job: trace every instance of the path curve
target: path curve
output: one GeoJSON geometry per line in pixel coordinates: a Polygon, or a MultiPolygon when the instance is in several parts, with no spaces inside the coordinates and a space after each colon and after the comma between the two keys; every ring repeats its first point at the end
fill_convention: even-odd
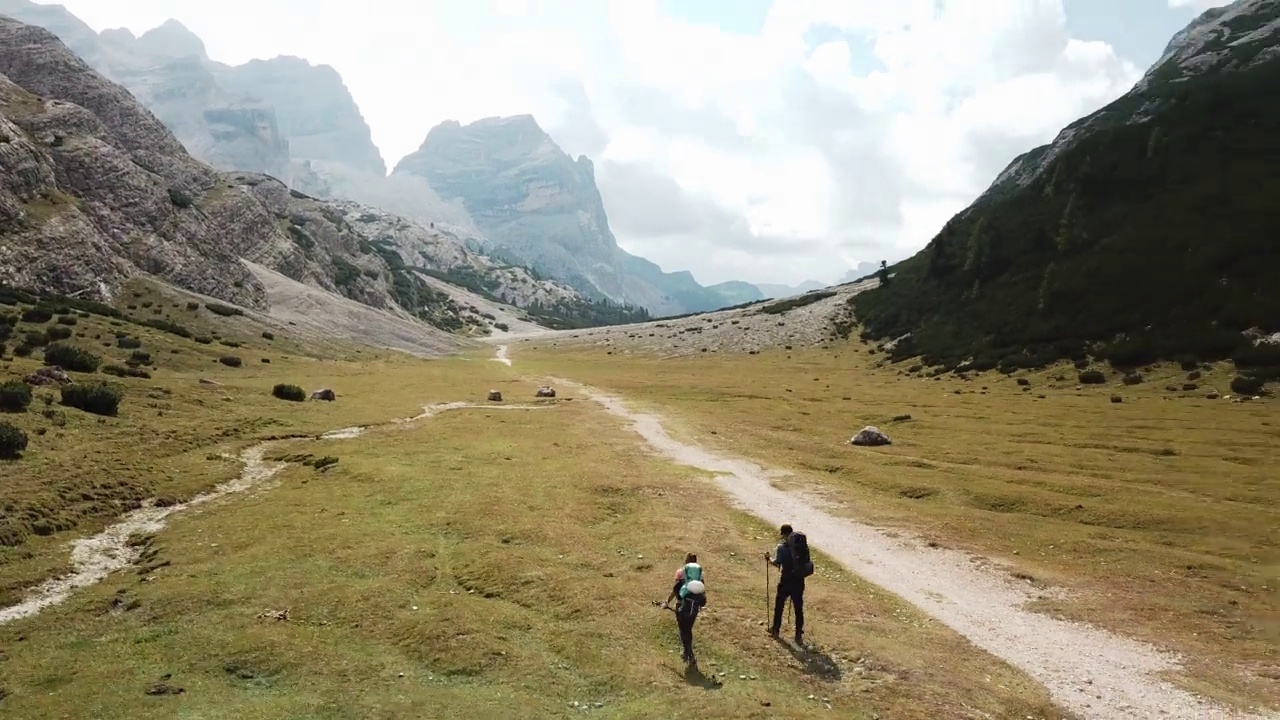
{"type": "MultiPolygon", "coordinates": [[[[279,441],[263,441],[246,449],[239,455],[244,467],[239,476],[183,503],[164,507],[156,507],[153,500],[146,501],[141,508],[130,512],[98,534],[73,541],[71,547],[72,572],[68,575],[51,578],[29,590],[22,602],[0,609],[0,625],[35,615],[47,608],[65,601],[74,591],[100,582],[112,573],[137,563],[142,548],[129,545],[130,538],[138,534],[153,533],[163,528],[170,516],[219,498],[251,489],[272,477],[285,467],[285,463],[268,463],[264,459],[267,448],[279,441]]],[[[403,425],[432,417],[446,411],[473,408],[492,410],[529,410],[551,408],[551,404],[523,405],[501,405],[466,402],[454,402],[424,406],[421,413],[411,417],[392,420],[385,425],[403,425]]],[[[354,426],[324,433],[313,438],[317,440],[345,440],[361,436],[371,426],[354,426]]]]}
{"type": "Polygon", "coordinates": [[[512,362],[508,355],[508,345],[502,344],[497,346],[494,358],[490,360],[502,363],[508,366],[512,366],[512,362]]]}
{"type": "Polygon", "coordinates": [[[872,526],[829,514],[812,500],[774,487],[765,468],[752,462],[720,456],[700,446],[676,440],[667,433],[659,416],[630,410],[621,399],[564,378],[552,378],[556,383],[574,388],[612,414],[626,420],[650,447],[673,462],[715,473],[718,485],[743,509],[772,524],[791,523],[805,530],[812,543],[847,569],[897,595],[966,637],[979,647],[1013,665],[1044,685],[1055,702],[1083,717],[1098,720],[1133,720],[1137,718],[1176,718],[1258,720],[1280,720],[1280,713],[1261,714],[1234,710],[1187,692],[1162,679],[1160,674],[1180,667],[1177,655],[1091,625],[1058,619],[1026,608],[1033,598],[1027,587],[1006,575],[978,566],[963,552],[929,547],[917,538],[894,536],[872,526]]]}

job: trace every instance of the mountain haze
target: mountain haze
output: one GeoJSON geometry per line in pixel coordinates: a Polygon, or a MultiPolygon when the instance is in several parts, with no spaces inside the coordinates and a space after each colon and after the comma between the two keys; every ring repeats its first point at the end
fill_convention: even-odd
{"type": "MultiPolygon", "coordinates": [[[[583,155],[575,159],[562,151],[531,115],[485,118],[466,125],[450,120],[433,127],[418,150],[402,159],[396,166],[392,177],[408,175],[423,179],[446,200],[459,199],[486,237],[490,246],[584,292],[615,301],[640,305],[659,315],[713,309],[734,303],[719,291],[700,286],[689,272],[664,273],[657,265],[621,250],[612,234],[595,180],[593,163],[583,155]]],[[[729,293],[735,298],[744,294],[739,286],[729,293]]]]}
{"type": "Polygon", "coordinates": [[[0,13],[53,30],[78,55],[105,76],[125,86],[165,124],[194,156],[220,169],[264,173],[316,198],[354,200],[430,225],[435,223],[469,241],[475,249],[499,250],[509,260],[534,266],[542,275],[570,284],[589,298],[642,307],[659,314],[706,310],[731,304],[753,294],[741,283],[724,292],[699,285],[689,273],[664,273],[657,265],[619,249],[608,226],[590,159],[565,157],[529,115],[504,120],[503,127],[528,126],[528,137],[485,132],[496,118],[465,127],[447,122],[432,130],[420,150],[402,161],[391,178],[368,125],[336,69],[287,55],[232,66],[209,59],[203,41],[175,19],[137,36],[121,28],[98,33],[60,6],[39,5],[28,0],[0,0],[0,13]],[[529,182],[543,183],[537,193],[558,186],[560,218],[544,198],[532,199],[515,210],[495,210],[475,183],[502,182],[498,168],[471,167],[476,182],[460,185],[432,169],[436,159],[456,162],[464,150],[444,146],[495,143],[494,154],[525,165],[529,182]],[[544,141],[554,151],[534,157],[517,158],[523,149],[536,153],[544,141]],[[486,216],[484,223],[475,223],[469,209],[486,216]],[[437,182],[449,187],[442,200],[437,182]]]}
{"type": "Polygon", "coordinates": [[[449,346],[448,335],[485,335],[497,329],[493,313],[457,301],[458,293],[438,287],[443,280],[496,301],[527,304],[540,321],[569,326],[624,319],[618,310],[587,301],[573,290],[530,275],[528,271],[473,254],[457,236],[374,208],[318,201],[262,173],[220,171],[192,157],[172,133],[129,92],[92,69],[47,30],[0,15],[0,257],[0,283],[109,301],[123,281],[150,274],[181,288],[261,311],[270,311],[269,292],[251,266],[275,272],[287,280],[341,296],[396,317],[422,322],[418,332],[433,349],[449,346]]]}

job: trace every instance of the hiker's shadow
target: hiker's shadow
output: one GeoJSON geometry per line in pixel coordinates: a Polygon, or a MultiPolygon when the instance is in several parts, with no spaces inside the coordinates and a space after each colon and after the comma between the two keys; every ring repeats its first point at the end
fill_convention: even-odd
{"type": "Polygon", "coordinates": [[[723,687],[722,683],[714,677],[705,675],[696,664],[686,666],[683,676],[684,680],[688,685],[701,688],[705,690],[718,690],[723,687]]]}
{"type": "Polygon", "coordinates": [[[843,677],[843,673],[837,662],[827,653],[815,646],[804,647],[796,645],[782,638],[776,638],[775,641],[784,646],[801,665],[804,672],[828,682],[839,682],[843,677]]]}

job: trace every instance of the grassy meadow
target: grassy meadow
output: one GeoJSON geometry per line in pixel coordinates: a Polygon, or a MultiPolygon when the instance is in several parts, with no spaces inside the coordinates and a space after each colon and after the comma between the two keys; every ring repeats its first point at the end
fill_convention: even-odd
{"type": "Polygon", "coordinates": [[[1204,372],[1195,391],[1182,391],[1187,374],[1175,367],[1151,368],[1141,385],[1125,385],[1109,370],[1106,384],[1078,386],[1074,367],[1006,376],[994,371],[962,380],[951,374],[935,380],[889,367],[873,368],[876,357],[855,340],[825,349],[659,359],[533,340],[512,347],[515,368],[532,375],[563,376],[619,393],[639,408],[664,413],[674,434],[793,473],[780,483],[823,494],[849,516],[991,558],[1028,583],[1067,591],[1047,594],[1037,604],[1045,612],[1098,624],[1185,654],[1186,673],[1173,679],[1185,687],[1225,701],[1280,707],[1280,476],[1276,472],[1280,414],[1273,400],[1243,403],[1204,399],[1211,388],[1229,396],[1230,363],[1204,372]],[[864,425],[876,425],[894,440],[887,448],[857,448],[846,443],[864,425]]]}
{"type": "MultiPolygon", "coordinates": [[[[193,331],[190,339],[118,318],[78,317],[69,341],[121,365],[138,349],[151,354],[144,377],[109,377],[124,393],[117,416],[97,416],[42,399],[57,390],[38,389],[27,412],[0,414],[31,437],[22,458],[0,461],[0,523],[11,531],[0,553],[0,599],[4,606],[20,600],[24,589],[68,567],[68,541],[91,534],[146,497],[178,502],[238,475],[237,451],[272,437],[268,458],[287,459],[285,469],[264,485],[173,516],[162,531],[135,540],[147,549],[144,567],[120,571],[35,616],[0,626],[0,711],[12,717],[243,718],[594,717],[805,718],[1065,717],[1036,683],[905,604],[828,563],[808,595],[810,653],[795,652],[765,634],[766,588],[760,553],[771,546],[775,530],[729,508],[706,478],[651,456],[630,432],[593,403],[562,398],[535,410],[462,409],[409,424],[383,424],[354,439],[313,439],[325,431],[410,417],[432,402],[482,401],[488,388],[501,389],[508,405],[532,401],[537,379],[479,356],[433,360],[334,344],[320,346],[243,316],[223,316],[141,283],[122,303],[132,317],[164,317],[193,331]],[[691,549],[708,568],[710,602],[695,630],[700,672],[683,668],[673,616],[650,604],[666,597],[674,571],[691,549]],[[276,382],[336,390],[338,402],[288,402],[270,396],[276,382]],[[297,461],[308,455],[338,459],[321,471],[297,461]],[[140,348],[120,348],[116,332],[141,341],[140,348]],[[230,353],[243,359],[238,368],[217,361],[230,353]]],[[[22,376],[40,365],[41,350],[0,364],[4,379],[22,376]]],[[[100,376],[72,373],[78,383],[100,376]]]]}

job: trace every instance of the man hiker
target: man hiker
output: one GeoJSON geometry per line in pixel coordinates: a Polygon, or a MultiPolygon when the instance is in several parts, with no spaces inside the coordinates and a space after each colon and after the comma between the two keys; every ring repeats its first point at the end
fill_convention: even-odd
{"type": "Polygon", "coordinates": [[[679,633],[683,648],[682,660],[691,665],[696,663],[693,652],[693,641],[692,628],[699,610],[706,603],[704,579],[704,571],[697,561],[697,555],[689,552],[685,559],[685,564],[677,571],[674,584],[670,594],[662,606],[669,610],[672,599],[679,597],[679,602],[675,610],[679,633]]]}
{"type": "Polygon", "coordinates": [[[770,629],[770,635],[777,637],[780,631],[784,606],[788,598],[792,603],[795,614],[795,644],[802,644],[804,625],[803,598],[805,586],[805,578],[813,573],[813,565],[810,560],[806,538],[803,533],[795,532],[790,524],[783,524],[780,528],[780,542],[777,546],[772,558],[765,552],[765,560],[782,571],[777,586],[772,623],[770,629]]]}

